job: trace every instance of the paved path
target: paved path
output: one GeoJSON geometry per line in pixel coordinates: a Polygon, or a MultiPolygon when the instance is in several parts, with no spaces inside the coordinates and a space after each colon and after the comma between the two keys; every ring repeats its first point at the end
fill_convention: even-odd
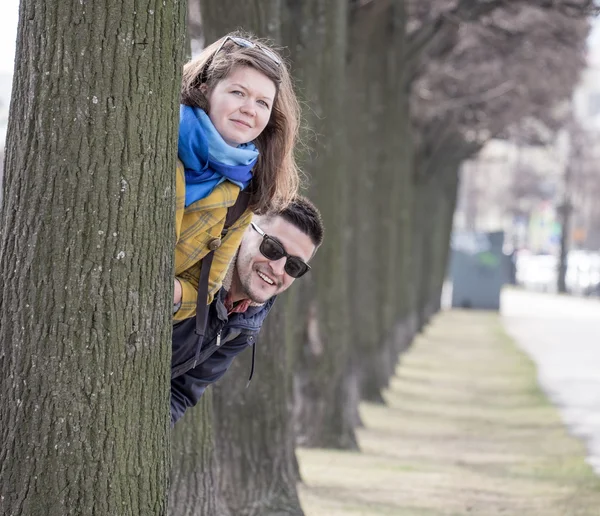
{"type": "Polygon", "coordinates": [[[387,406],[363,404],[360,410],[366,427],[359,430],[360,452],[302,449],[297,452],[304,483],[301,487],[301,500],[307,516],[598,516],[600,512],[600,480],[584,460],[585,448],[579,440],[569,435],[556,410],[539,389],[534,366],[505,334],[499,316],[490,313],[453,311],[439,315],[403,357],[386,396],[387,406]]]}
{"type": "Polygon", "coordinates": [[[600,300],[526,292],[507,288],[503,294],[502,303],[503,322],[507,331],[537,364],[540,384],[559,409],[562,417],[573,433],[583,439],[588,449],[588,461],[600,475],[600,300]]]}

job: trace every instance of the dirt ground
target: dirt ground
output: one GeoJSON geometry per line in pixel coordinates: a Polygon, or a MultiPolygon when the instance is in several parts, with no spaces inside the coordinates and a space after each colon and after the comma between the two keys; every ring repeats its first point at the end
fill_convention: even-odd
{"type": "Polygon", "coordinates": [[[301,449],[298,453],[304,483],[301,487],[301,500],[307,516],[355,516],[359,515],[448,516],[476,515],[487,516],[600,516],[600,480],[585,462],[583,445],[568,434],[558,415],[537,386],[535,367],[503,332],[497,314],[454,311],[440,314],[402,359],[390,388],[386,393],[387,406],[362,404],[361,412],[365,425],[359,432],[361,452],[301,449]]]}

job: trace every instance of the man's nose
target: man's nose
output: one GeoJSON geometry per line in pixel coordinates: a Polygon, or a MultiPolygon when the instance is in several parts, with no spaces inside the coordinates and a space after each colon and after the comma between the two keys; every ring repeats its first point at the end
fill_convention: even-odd
{"type": "Polygon", "coordinates": [[[281,275],[285,273],[285,269],[284,269],[287,258],[283,257],[278,260],[271,260],[270,262],[270,266],[274,273],[278,275],[281,275]]]}

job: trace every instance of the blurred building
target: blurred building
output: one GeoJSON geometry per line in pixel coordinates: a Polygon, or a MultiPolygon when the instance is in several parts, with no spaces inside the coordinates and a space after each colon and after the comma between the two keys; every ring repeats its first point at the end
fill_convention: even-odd
{"type": "Polygon", "coordinates": [[[456,228],[483,231],[505,231],[507,247],[526,248],[538,253],[556,253],[560,229],[556,223],[556,200],[561,187],[564,167],[554,148],[548,147],[518,145],[511,141],[493,140],[484,147],[476,159],[464,163],[461,170],[461,181],[454,223],[456,228]]]}
{"type": "Polygon", "coordinates": [[[508,248],[527,249],[533,253],[557,254],[561,230],[559,211],[568,197],[572,208],[571,227],[571,247],[596,251],[600,250],[600,141],[600,26],[596,26],[589,37],[588,67],[582,74],[581,81],[573,96],[572,109],[579,130],[562,131],[551,145],[528,146],[505,140],[493,140],[486,145],[476,158],[463,164],[459,194],[454,224],[457,229],[471,229],[483,231],[503,230],[506,235],[505,241],[508,248]]]}

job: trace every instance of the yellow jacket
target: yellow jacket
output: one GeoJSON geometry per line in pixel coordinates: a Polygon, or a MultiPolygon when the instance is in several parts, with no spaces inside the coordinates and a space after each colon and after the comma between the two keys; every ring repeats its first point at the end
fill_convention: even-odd
{"type": "MultiPolygon", "coordinates": [[[[209,196],[185,207],[185,180],[183,164],[178,160],[176,183],[176,229],[175,274],[182,287],[182,301],[179,309],[174,316],[174,320],[181,320],[194,316],[196,311],[197,290],[201,267],[199,261],[210,252],[209,243],[215,239],[220,238],[228,208],[234,204],[240,191],[239,187],[228,181],[219,184],[209,196]]],[[[232,225],[214,255],[209,277],[207,305],[211,303],[216,292],[221,288],[224,277],[231,261],[237,251],[244,233],[252,220],[251,210],[246,210],[242,216],[232,225]]]]}

